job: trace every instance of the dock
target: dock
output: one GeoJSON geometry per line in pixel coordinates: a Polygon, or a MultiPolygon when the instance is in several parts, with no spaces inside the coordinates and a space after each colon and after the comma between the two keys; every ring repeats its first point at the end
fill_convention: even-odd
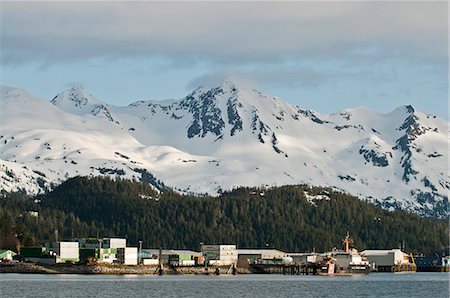
{"type": "Polygon", "coordinates": [[[272,274],[295,275],[317,275],[320,269],[319,265],[315,263],[307,263],[305,264],[292,265],[278,264],[251,264],[250,267],[251,272],[257,274],[272,274]]]}

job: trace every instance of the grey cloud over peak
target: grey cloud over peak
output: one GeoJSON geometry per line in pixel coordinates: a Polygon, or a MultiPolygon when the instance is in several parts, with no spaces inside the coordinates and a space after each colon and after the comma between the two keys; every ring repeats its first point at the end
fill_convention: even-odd
{"type": "Polygon", "coordinates": [[[365,59],[385,57],[400,57],[414,60],[441,63],[447,58],[448,11],[446,2],[239,2],[61,2],[3,2],[1,12],[2,63],[13,64],[30,62],[51,63],[101,58],[119,58],[160,56],[170,60],[209,61],[216,63],[268,63],[291,57],[306,59],[365,59]]]}

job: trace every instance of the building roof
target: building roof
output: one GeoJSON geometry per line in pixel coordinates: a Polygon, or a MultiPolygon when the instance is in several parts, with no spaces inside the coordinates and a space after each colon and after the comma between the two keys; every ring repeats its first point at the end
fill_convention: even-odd
{"type": "Polygon", "coordinates": [[[13,251],[8,249],[0,249],[0,258],[2,255],[6,255],[6,254],[8,251],[11,252],[11,255],[14,256],[18,254],[13,251]]]}
{"type": "Polygon", "coordinates": [[[385,255],[390,253],[401,252],[404,254],[407,254],[398,249],[391,249],[389,250],[365,250],[361,252],[361,254],[370,255],[385,255]]]}
{"type": "Polygon", "coordinates": [[[276,249],[237,249],[238,254],[248,255],[263,254],[286,254],[287,256],[287,253],[276,249]]]}
{"type": "MultiPolygon", "coordinates": [[[[203,254],[200,252],[189,250],[171,250],[163,249],[162,252],[163,255],[177,254],[179,255],[184,254],[197,256],[201,256],[203,254]]],[[[150,254],[159,255],[159,249],[143,249],[142,251],[145,255],[145,253],[150,254]]]]}

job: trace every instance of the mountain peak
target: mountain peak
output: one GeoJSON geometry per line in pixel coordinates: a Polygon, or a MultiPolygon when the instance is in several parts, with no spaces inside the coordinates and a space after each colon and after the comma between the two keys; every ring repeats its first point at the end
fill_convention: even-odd
{"type": "Polygon", "coordinates": [[[89,114],[103,118],[105,118],[112,122],[119,123],[114,120],[111,114],[108,109],[108,105],[95,97],[88,92],[81,86],[76,85],[71,88],[64,91],[55,96],[51,101],[52,104],[65,111],[73,114],[80,115],[84,115],[89,114]]]}
{"type": "Polygon", "coordinates": [[[76,110],[82,110],[87,107],[91,108],[95,105],[105,105],[104,103],[96,98],[91,94],[85,90],[82,86],[78,85],[74,85],[74,86],[61,92],[54,97],[51,101],[54,105],[67,111],[67,107],[71,109],[76,108],[76,110]]]}
{"type": "Polygon", "coordinates": [[[247,80],[243,79],[239,79],[235,77],[230,76],[222,80],[219,80],[201,83],[199,87],[194,90],[194,93],[199,92],[203,92],[208,91],[214,89],[221,89],[224,93],[233,92],[240,90],[240,91],[247,90],[255,90],[255,84],[247,80]]]}

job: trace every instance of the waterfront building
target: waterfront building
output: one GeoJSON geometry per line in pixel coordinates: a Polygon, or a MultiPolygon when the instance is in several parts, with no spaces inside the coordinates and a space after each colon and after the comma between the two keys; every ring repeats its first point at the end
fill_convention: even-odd
{"type": "Polygon", "coordinates": [[[296,265],[304,265],[308,263],[315,263],[320,261],[324,258],[323,257],[321,254],[313,252],[309,252],[307,253],[287,253],[288,255],[289,256],[293,258],[293,263],[296,265]]]}
{"type": "Polygon", "coordinates": [[[12,261],[14,256],[17,255],[14,251],[7,249],[0,249],[0,260],[3,262],[7,262],[12,261]]]}
{"type": "Polygon", "coordinates": [[[450,256],[438,256],[434,255],[436,256],[419,256],[413,257],[413,259],[417,267],[417,271],[420,272],[449,272],[450,270],[450,256]]]}
{"type": "Polygon", "coordinates": [[[201,252],[194,251],[188,250],[170,250],[164,249],[160,251],[159,249],[143,249],[142,252],[143,264],[153,265],[156,262],[151,260],[156,259],[158,260],[161,252],[161,264],[169,264],[177,266],[184,266],[203,265],[203,256],[201,252]]]}
{"type": "MultiPolygon", "coordinates": [[[[395,268],[399,268],[403,267],[407,268],[411,264],[409,260],[409,255],[405,253],[399,249],[392,249],[388,250],[365,250],[360,253],[365,256],[368,260],[371,266],[372,270],[383,272],[388,272],[395,271],[395,268]]],[[[401,270],[404,271],[410,271],[408,270],[401,270]]]]}
{"type": "Polygon", "coordinates": [[[127,239],[125,238],[103,238],[101,246],[101,248],[125,248],[126,246],[127,239]]]}
{"type": "Polygon", "coordinates": [[[272,260],[278,260],[281,262],[288,259],[289,257],[292,262],[292,259],[289,254],[280,250],[274,249],[237,249],[238,257],[238,267],[245,267],[253,263],[259,262],[263,262],[266,260],[274,261],[272,260]]]}
{"type": "Polygon", "coordinates": [[[117,263],[127,265],[137,265],[138,263],[138,251],[137,247],[125,247],[121,248],[117,248],[117,263]]]}
{"type": "Polygon", "coordinates": [[[53,256],[48,255],[50,251],[46,251],[46,248],[42,246],[30,246],[26,247],[26,246],[20,248],[19,253],[23,258],[26,261],[38,263],[55,263],[57,259],[53,256]],[[43,254],[47,253],[47,255],[43,254]]]}
{"type": "Polygon", "coordinates": [[[225,245],[201,245],[201,250],[204,257],[208,265],[227,266],[232,265],[236,265],[238,261],[238,253],[235,245],[225,245]]]}
{"type": "Polygon", "coordinates": [[[70,261],[71,262],[78,262],[79,260],[79,242],[59,241],[53,243],[53,252],[56,258],[56,263],[62,263],[70,261]]]}
{"type": "Polygon", "coordinates": [[[99,239],[95,238],[79,238],[78,240],[80,249],[96,249],[100,248],[100,243],[99,239]]]}
{"type": "Polygon", "coordinates": [[[105,263],[109,263],[111,264],[117,261],[117,248],[100,248],[99,251],[98,262],[105,263]]]}

